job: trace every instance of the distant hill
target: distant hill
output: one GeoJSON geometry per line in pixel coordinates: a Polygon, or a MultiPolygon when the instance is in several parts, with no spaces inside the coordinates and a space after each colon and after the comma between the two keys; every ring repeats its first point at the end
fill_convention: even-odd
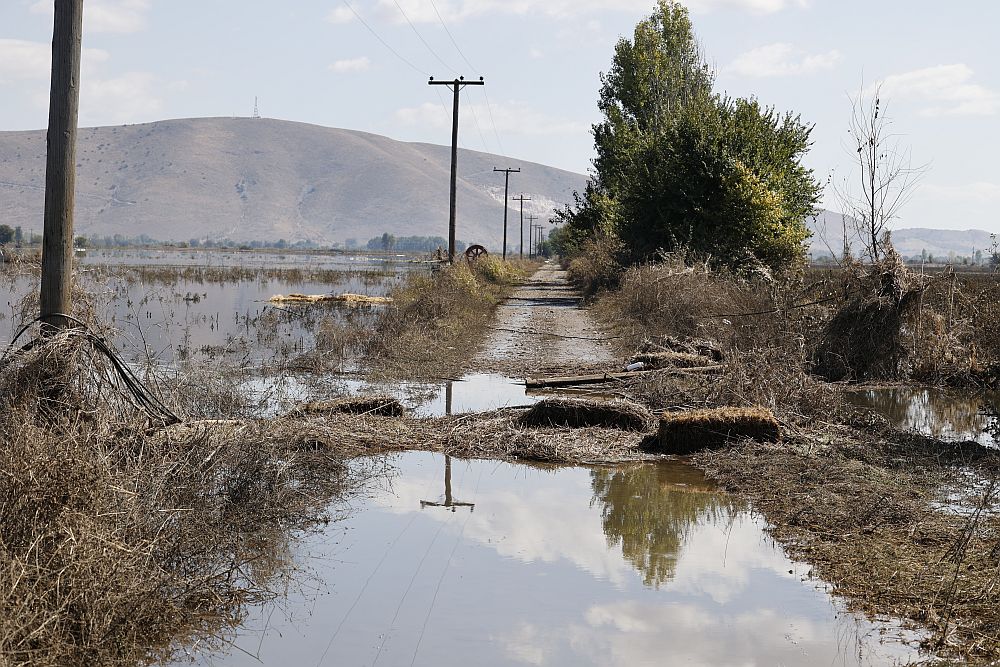
{"type": "MultiPolygon", "coordinates": [[[[947,260],[950,253],[960,256],[971,256],[976,250],[989,251],[992,242],[989,232],[982,230],[948,230],[917,228],[892,229],[892,241],[897,250],[904,258],[918,256],[925,250],[939,260],[947,260]]],[[[813,235],[809,242],[809,249],[814,257],[829,256],[832,251],[839,256],[843,250],[844,228],[844,216],[834,211],[821,210],[816,218],[808,221],[813,235]]],[[[852,218],[846,219],[848,237],[856,254],[863,247],[863,243],[854,231],[852,218]]]]}
{"type": "MultiPolygon", "coordinates": [[[[76,232],[83,235],[149,237],[161,240],[213,239],[311,241],[326,244],[353,238],[362,244],[376,235],[447,237],[450,147],[402,142],[374,134],[271,119],[205,118],[161,121],[147,124],[82,129],[79,133],[76,232]]],[[[511,195],[522,192],[533,200],[525,203],[525,215],[537,215],[543,222],[586,186],[585,175],[475,151],[459,150],[458,238],[498,249],[502,238],[503,180],[493,167],[520,167],[523,173],[511,175],[511,195]]],[[[42,225],[45,158],[45,131],[0,132],[0,223],[40,232],[42,225]]],[[[940,258],[990,248],[989,233],[979,230],[900,229],[893,232],[893,241],[904,256],[919,255],[923,249],[940,258]]],[[[815,257],[841,251],[843,244],[841,215],[828,210],[809,223],[814,232],[809,248],[815,257]]],[[[510,204],[509,247],[516,248],[518,241],[518,208],[510,204]]]]}
{"type": "MultiPolygon", "coordinates": [[[[206,118],[172,120],[136,125],[82,129],[79,133],[76,234],[146,236],[163,240],[213,239],[342,242],[351,237],[362,243],[386,231],[397,236],[447,236],[449,201],[450,147],[401,142],[374,134],[271,119],[206,118]]],[[[492,167],[520,167],[523,173],[511,175],[511,196],[522,192],[531,198],[524,211],[547,221],[554,209],[571,201],[573,191],[585,188],[586,176],[550,167],[469,150],[459,150],[458,238],[498,249],[502,239],[503,179],[492,167]]],[[[40,231],[42,224],[45,158],[45,131],[0,132],[0,223],[40,231]]],[[[518,208],[511,202],[509,236],[510,248],[518,245],[518,208]]]]}

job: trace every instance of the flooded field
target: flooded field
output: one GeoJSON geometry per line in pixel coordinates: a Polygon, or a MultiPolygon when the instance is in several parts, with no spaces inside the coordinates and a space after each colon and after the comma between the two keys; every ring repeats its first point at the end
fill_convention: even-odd
{"type": "Polygon", "coordinates": [[[990,391],[979,393],[950,391],[934,388],[889,387],[857,391],[849,394],[853,403],[861,407],[868,408],[886,417],[897,428],[912,430],[940,439],[959,441],[974,441],[987,446],[1000,446],[1000,392],[990,391]]]}
{"type": "MultiPolygon", "coordinates": [[[[294,293],[324,294],[348,292],[380,297],[409,270],[428,270],[426,265],[410,263],[407,257],[218,251],[143,250],[94,250],[77,258],[81,287],[89,293],[96,318],[116,330],[115,342],[130,359],[169,364],[187,359],[226,356],[255,363],[288,358],[314,346],[316,332],[326,324],[371,316],[371,308],[339,308],[332,306],[310,309],[267,303],[273,295],[294,293]]],[[[34,294],[38,284],[38,276],[22,269],[0,273],[0,345],[6,345],[25,320],[35,316],[34,294]]]]}
{"type": "Polygon", "coordinates": [[[200,665],[503,665],[806,664],[847,665],[892,664],[915,657],[914,651],[899,641],[897,628],[862,621],[838,607],[805,567],[788,560],[764,534],[762,522],[746,508],[712,488],[698,471],[675,463],[608,469],[538,467],[482,461],[459,461],[421,452],[395,457],[398,476],[355,507],[347,519],[303,540],[292,555],[302,567],[302,580],[282,602],[254,610],[226,655],[189,655],[200,665]]]}

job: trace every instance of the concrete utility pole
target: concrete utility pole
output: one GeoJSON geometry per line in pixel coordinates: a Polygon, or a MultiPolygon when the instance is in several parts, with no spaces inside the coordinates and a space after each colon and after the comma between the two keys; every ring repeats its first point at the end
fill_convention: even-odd
{"type": "Polygon", "coordinates": [[[505,172],[505,189],[504,200],[505,204],[504,211],[503,242],[503,247],[502,256],[504,260],[506,259],[507,243],[508,200],[509,176],[512,173],[520,173],[520,168],[516,169],[504,169],[494,168],[494,172],[505,172]]]}
{"type": "Polygon", "coordinates": [[[56,314],[69,314],[71,303],[76,144],[78,118],[82,35],[83,0],[55,0],[48,130],[40,302],[40,319],[52,328],[66,328],[70,322],[56,314]]]}
{"type": "Polygon", "coordinates": [[[456,211],[457,189],[457,159],[459,115],[459,102],[461,89],[468,85],[485,85],[484,78],[480,77],[478,81],[465,81],[463,77],[450,81],[436,81],[430,76],[429,85],[445,85],[452,88],[454,97],[453,104],[453,116],[452,139],[450,195],[449,232],[449,262],[453,264],[456,251],[456,211]]]}
{"type": "Polygon", "coordinates": [[[531,198],[525,198],[523,194],[517,197],[512,198],[513,201],[520,201],[520,247],[519,252],[521,257],[523,258],[524,235],[523,233],[524,213],[523,213],[525,201],[531,201],[531,198]]]}
{"type": "Polygon", "coordinates": [[[533,243],[534,235],[534,229],[535,227],[534,222],[538,216],[530,215],[528,216],[529,224],[529,258],[533,257],[534,253],[533,254],[534,241],[533,243]]]}

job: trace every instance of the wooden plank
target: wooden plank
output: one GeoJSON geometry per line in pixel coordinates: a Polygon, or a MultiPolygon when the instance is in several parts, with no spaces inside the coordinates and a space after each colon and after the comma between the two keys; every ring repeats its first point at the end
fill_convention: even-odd
{"type": "Polygon", "coordinates": [[[619,372],[589,375],[544,377],[538,378],[526,378],[524,382],[527,388],[536,388],[598,384],[618,380],[630,379],[653,373],[685,374],[689,373],[704,374],[713,374],[722,372],[722,367],[718,365],[700,367],[684,368],[650,369],[625,372],[619,372]]]}

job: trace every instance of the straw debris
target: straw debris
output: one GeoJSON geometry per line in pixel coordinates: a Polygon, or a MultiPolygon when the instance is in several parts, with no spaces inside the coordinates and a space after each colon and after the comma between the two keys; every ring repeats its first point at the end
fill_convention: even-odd
{"type": "Polygon", "coordinates": [[[549,398],[540,401],[520,417],[519,423],[525,426],[569,427],[573,428],[588,427],[600,427],[634,431],[644,431],[653,421],[651,413],[645,407],[626,401],[605,401],[549,398]]]}
{"type": "Polygon", "coordinates": [[[371,296],[351,293],[310,295],[294,293],[287,295],[274,295],[269,299],[269,303],[287,304],[344,303],[350,305],[386,305],[392,303],[392,298],[383,296],[371,296]]]}
{"type": "Polygon", "coordinates": [[[660,351],[658,352],[644,352],[633,355],[630,360],[632,363],[641,362],[648,369],[679,368],[698,368],[716,364],[714,360],[706,356],[684,352],[660,351]]]}
{"type": "Polygon", "coordinates": [[[658,452],[672,454],[689,454],[697,451],[722,447],[733,440],[748,439],[764,442],[777,442],[780,437],[780,427],[772,412],[762,408],[744,408],[723,407],[717,408],[665,414],[660,418],[657,443],[658,452]]]}
{"type": "Polygon", "coordinates": [[[299,406],[293,411],[293,415],[319,415],[333,413],[368,414],[373,415],[398,417],[405,413],[405,408],[399,400],[393,397],[377,395],[379,396],[353,396],[324,401],[318,401],[306,403],[299,406]]]}

